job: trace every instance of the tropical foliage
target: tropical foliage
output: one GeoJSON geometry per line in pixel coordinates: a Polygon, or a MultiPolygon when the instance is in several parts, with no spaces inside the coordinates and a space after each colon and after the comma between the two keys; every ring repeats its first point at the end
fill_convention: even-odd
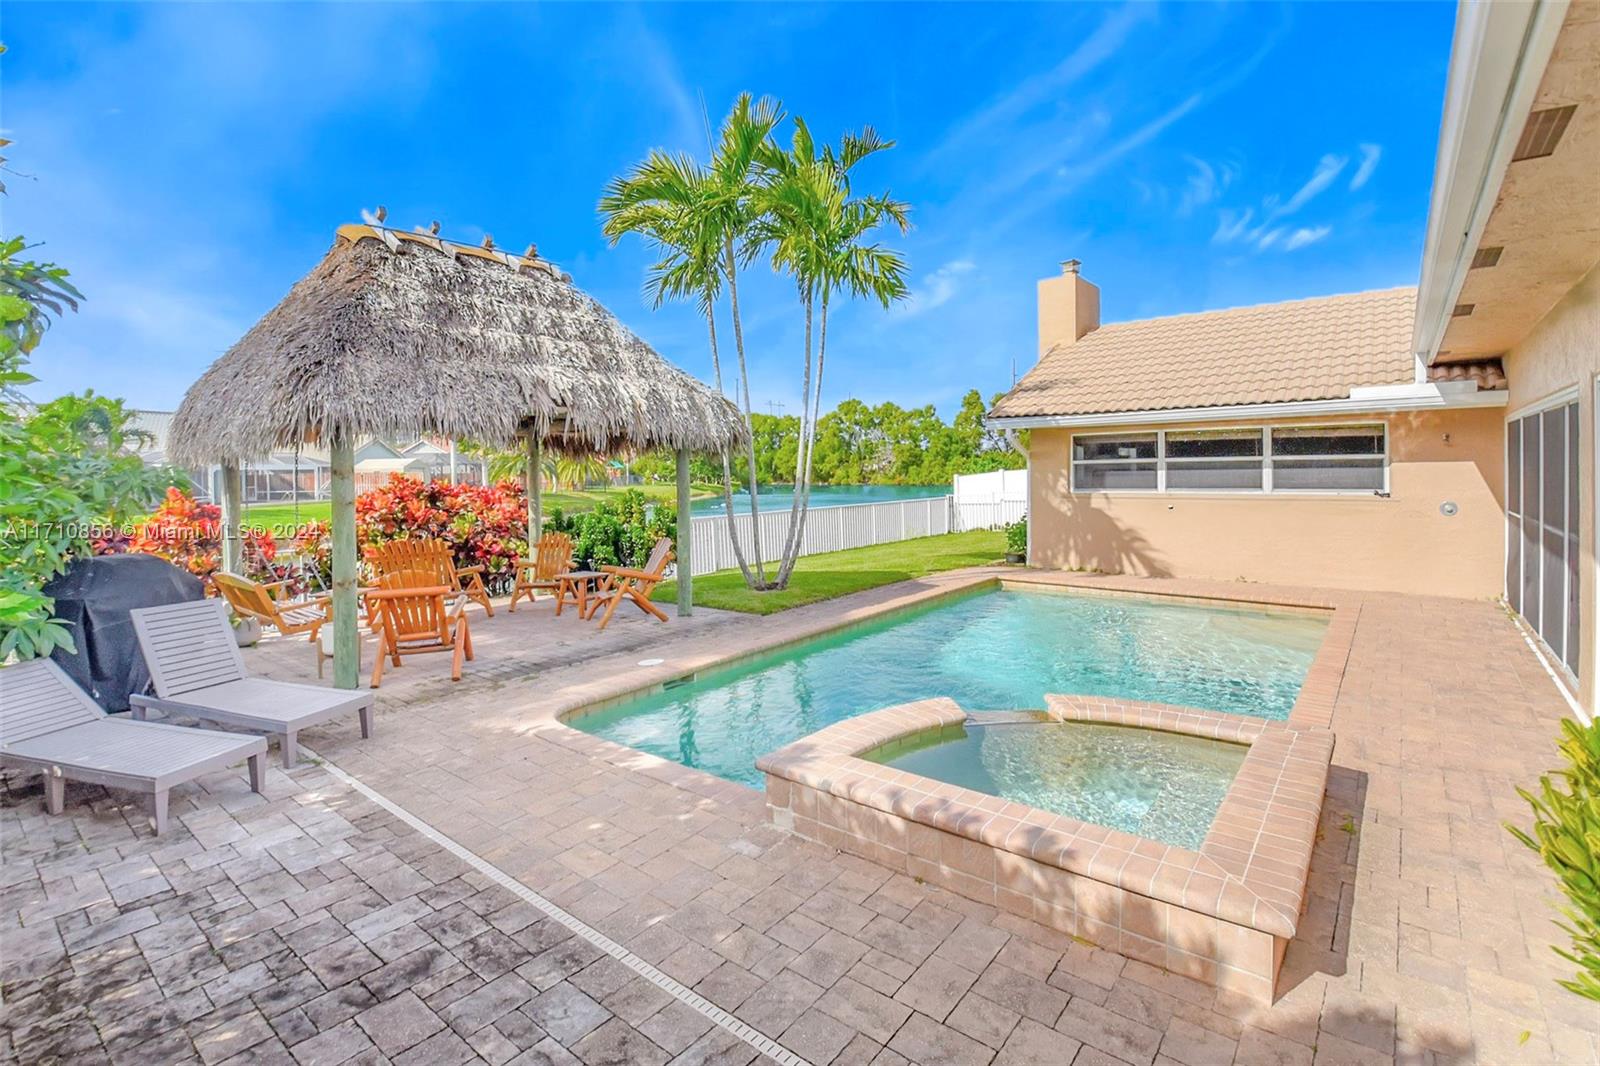
{"type": "Polygon", "coordinates": [[[664,505],[650,507],[644,494],[636,489],[623,491],[616,502],[602,501],[591,511],[569,516],[558,509],[553,510],[546,522],[547,529],[568,534],[573,540],[575,566],[595,570],[608,565],[639,567],[645,563],[656,541],[663,537],[676,541],[676,513],[674,508],[664,505]]]}
{"type": "MultiPolygon", "coordinates": [[[[720,391],[724,386],[715,310],[725,289],[728,296],[738,370],[734,392],[748,430],[752,414],[738,285],[739,266],[753,257],[758,247],[753,238],[764,209],[759,201],[771,134],[783,117],[780,106],[769,98],[754,101],[749,93],[741,94],[724,123],[708,164],[702,165],[690,157],[655,150],[625,177],[614,179],[600,202],[604,233],[613,244],[629,233],[643,238],[660,256],[649,272],[645,290],[657,307],[670,300],[694,300],[706,318],[715,384],[720,391]]],[[[759,484],[748,479],[754,572],[737,534],[732,509],[731,455],[720,456],[728,534],[739,569],[752,588],[766,585],[759,521],[759,484]]],[[[746,448],[746,470],[756,467],[752,444],[746,448]]]]}
{"type": "Polygon", "coordinates": [[[1566,990],[1600,1002],[1600,720],[1584,727],[1571,720],[1563,720],[1560,748],[1568,766],[1541,777],[1537,794],[1519,788],[1519,794],[1530,804],[1535,819],[1532,835],[1507,823],[1507,829],[1522,843],[1540,854],[1546,865],[1554,871],[1568,903],[1561,909],[1566,921],[1559,924],[1570,940],[1570,950],[1556,946],[1556,953],[1579,968],[1572,979],[1559,982],[1566,990]]]}
{"type": "Polygon", "coordinates": [[[450,544],[458,565],[484,565],[489,575],[510,571],[513,559],[526,553],[526,498],[520,484],[507,480],[494,485],[453,484],[441,478],[425,482],[418,477],[395,473],[381,486],[361,494],[356,500],[357,540],[364,545],[408,537],[440,539],[450,544]]]}
{"type": "Polygon", "coordinates": [[[1027,550],[1028,536],[1028,529],[1025,515],[1023,519],[1005,525],[1006,543],[1006,549],[1009,554],[1025,555],[1027,550]]]}
{"type": "Polygon", "coordinates": [[[838,149],[817,145],[805,121],[796,117],[789,151],[767,145],[767,178],[757,199],[764,209],[758,220],[752,249],[770,249],[772,267],[793,279],[804,316],[802,408],[799,422],[790,520],[775,586],[785,588],[800,550],[813,470],[825,363],[830,302],[836,293],[878,301],[885,308],[908,294],[904,259],[897,253],[869,241],[872,234],[886,224],[907,231],[909,206],[886,196],[854,196],[851,190],[851,172],[860,162],[893,146],[868,126],[861,134],[845,134],[838,149]],[[817,342],[813,360],[813,328],[817,342]]]}
{"type": "Polygon", "coordinates": [[[785,117],[779,103],[742,94],[723,123],[709,161],[704,166],[689,156],[656,151],[608,187],[600,205],[605,235],[614,242],[629,234],[643,237],[660,256],[649,272],[645,290],[657,306],[668,300],[693,299],[705,315],[716,384],[724,388],[716,321],[717,305],[727,291],[738,369],[733,391],[751,432],[739,474],[748,488],[751,514],[758,515],[762,470],[759,417],[752,412],[738,288],[739,268],[765,257],[775,271],[792,279],[805,322],[802,380],[803,409],[793,428],[794,450],[779,479],[796,483],[791,520],[775,580],[768,581],[758,521],[749,523],[752,540],[748,553],[738,537],[731,501],[735,456],[721,456],[728,533],[742,577],[751,588],[784,587],[798,553],[817,448],[829,308],[835,296],[866,297],[886,305],[906,295],[905,264],[898,254],[872,242],[871,235],[886,224],[905,231],[908,207],[886,195],[860,197],[851,191],[851,172],[860,162],[892,146],[869,128],[843,137],[838,147],[817,144],[804,120],[795,118],[789,148],[780,147],[774,136],[785,117]]]}
{"type": "MultiPolygon", "coordinates": [[[[214,504],[198,502],[188,492],[171,486],[160,505],[147,517],[133,525],[131,535],[120,533],[125,527],[116,527],[116,535],[96,537],[93,544],[96,555],[129,552],[161,556],[202,579],[221,569],[223,541],[221,508],[214,504]]],[[[267,530],[246,530],[244,552],[246,575],[258,579],[274,579],[277,575],[273,568],[278,549],[275,537],[267,530]]]]}
{"type": "MultiPolygon", "coordinates": [[[[983,427],[985,405],[978,390],[970,390],[950,424],[941,420],[932,405],[907,410],[889,401],[873,407],[856,400],[847,400],[818,420],[812,457],[814,484],[947,484],[954,475],[1024,467],[1024,456],[1001,435],[983,427]]],[[[798,417],[755,414],[752,419],[758,477],[762,485],[790,483],[799,452],[801,421],[798,417]]],[[[673,476],[673,456],[666,452],[652,452],[635,460],[633,471],[649,479],[670,480],[673,476]]],[[[742,459],[734,465],[741,480],[748,475],[742,459]]]]}
{"type": "Polygon", "coordinates": [[[51,616],[52,603],[41,589],[76,557],[91,554],[93,538],[122,517],[147,511],[170,481],[170,472],[148,468],[124,447],[132,439],[131,414],[120,401],[94,395],[66,396],[36,408],[17,391],[36,379],[27,371],[30,356],[44,337],[52,320],[77,307],[81,294],[69,283],[66,269],[28,258],[26,241],[17,237],[0,240],[0,657],[30,658],[74,646],[68,626],[51,616]]]}

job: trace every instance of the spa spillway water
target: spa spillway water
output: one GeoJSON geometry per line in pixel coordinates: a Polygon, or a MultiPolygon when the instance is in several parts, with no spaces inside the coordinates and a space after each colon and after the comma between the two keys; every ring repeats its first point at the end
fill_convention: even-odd
{"type": "Polygon", "coordinates": [[[1190,850],[1198,850],[1248,750],[1244,745],[1135,727],[1049,720],[1040,716],[975,716],[961,726],[915,735],[862,755],[867,759],[910,773],[1190,850]]]}
{"type": "Polygon", "coordinates": [[[568,719],[579,730],[759,788],[756,758],[832,723],[885,707],[936,696],[948,696],[968,711],[1043,707],[1045,693],[1102,695],[1281,720],[1287,718],[1327,627],[1324,617],[1260,609],[1218,608],[1144,598],[1031,591],[995,590],[948,599],[760,656],[611,708],[568,719]]]}

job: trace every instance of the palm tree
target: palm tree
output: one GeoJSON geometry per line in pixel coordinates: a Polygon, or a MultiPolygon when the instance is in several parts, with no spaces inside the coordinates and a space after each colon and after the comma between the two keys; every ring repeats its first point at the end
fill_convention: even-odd
{"type": "Polygon", "coordinates": [[[645,288],[657,308],[668,299],[694,299],[706,317],[716,386],[724,390],[714,312],[725,283],[729,295],[738,368],[737,401],[746,423],[754,574],[744,554],[733,516],[731,458],[723,452],[724,511],[735,557],[748,586],[758,589],[767,587],[761,542],[749,381],[737,287],[738,264],[747,258],[760,216],[761,180],[769,153],[771,131],[782,118],[781,106],[767,98],[754,102],[748,93],[740,95],[722,127],[708,165],[703,167],[687,156],[653,151],[625,177],[613,179],[600,203],[604,233],[613,245],[629,232],[644,237],[662,256],[652,267],[645,288]]]}
{"type": "MultiPolygon", "coordinates": [[[[521,481],[526,475],[527,456],[523,451],[499,449],[473,442],[461,442],[459,448],[462,455],[479,458],[485,464],[485,480],[492,485],[504,481],[521,481]]],[[[545,454],[541,461],[541,482],[557,482],[557,461],[555,455],[545,454]]]]}
{"type": "Polygon", "coordinates": [[[554,466],[557,483],[564,485],[571,490],[580,490],[589,483],[605,476],[605,465],[603,459],[591,454],[583,454],[569,457],[565,456],[557,458],[554,466]]]}
{"type": "Polygon", "coordinates": [[[907,295],[905,261],[898,253],[867,241],[870,234],[888,222],[904,233],[908,227],[909,206],[886,195],[857,197],[851,194],[851,170],[865,158],[894,146],[867,126],[860,135],[844,134],[838,151],[827,145],[818,153],[810,130],[798,117],[789,152],[771,146],[766,161],[770,176],[754,247],[771,246],[773,265],[795,279],[805,316],[802,414],[790,524],[775,585],[785,588],[799,553],[808,506],[817,422],[820,416],[830,300],[835,292],[875,299],[886,307],[907,295]],[[813,323],[817,328],[816,355],[813,374],[813,323]]]}

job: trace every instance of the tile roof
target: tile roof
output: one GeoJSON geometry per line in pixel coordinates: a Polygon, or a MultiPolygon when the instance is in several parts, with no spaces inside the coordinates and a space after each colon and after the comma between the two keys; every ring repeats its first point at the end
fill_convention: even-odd
{"type": "Polygon", "coordinates": [[[1488,391],[1505,390],[1508,386],[1501,360],[1496,358],[1458,363],[1436,364],[1428,368],[1428,381],[1432,383],[1462,381],[1474,381],[1479,389],[1488,391]]]}
{"type": "Polygon", "coordinates": [[[1415,370],[1410,348],[1416,293],[1414,286],[1105,325],[1072,344],[1054,346],[990,412],[995,417],[1087,414],[1345,398],[1353,387],[1410,383],[1415,370]]]}

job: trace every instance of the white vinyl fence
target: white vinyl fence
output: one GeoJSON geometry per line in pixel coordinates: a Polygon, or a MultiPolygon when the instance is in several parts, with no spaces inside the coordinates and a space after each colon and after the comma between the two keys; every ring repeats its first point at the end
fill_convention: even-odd
{"type": "Polygon", "coordinates": [[[994,529],[1025,518],[1028,504],[1027,470],[1003,470],[971,475],[957,475],[954,479],[952,505],[955,530],[994,529]]]}
{"type": "MultiPolygon", "coordinates": [[[[954,532],[952,496],[814,508],[807,512],[799,555],[803,556],[954,532]]],[[[724,514],[718,513],[693,516],[691,534],[693,572],[704,573],[736,567],[724,514]]],[[[760,511],[761,545],[764,562],[779,559],[789,526],[791,509],[785,505],[760,511]]],[[[737,506],[735,521],[740,542],[749,557],[751,550],[751,515],[737,506]]]]}

